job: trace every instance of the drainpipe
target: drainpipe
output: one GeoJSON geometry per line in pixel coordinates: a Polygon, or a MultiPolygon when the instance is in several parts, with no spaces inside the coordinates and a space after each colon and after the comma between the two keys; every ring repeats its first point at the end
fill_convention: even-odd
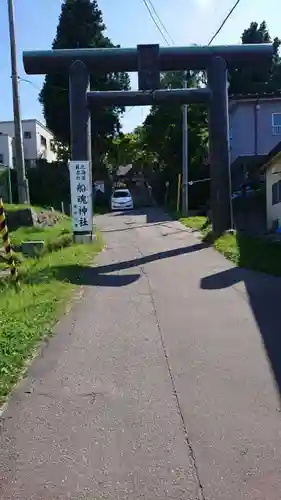
{"type": "Polygon", "coordinates": [[[259,102],[260,101],[256,100],[254,108],[254,155],[257,156],[258,154],[258,111],[260,108],[259,102]]]}
{"type": "MultiPolygon", "coordinates": [[[[254,110],[254,150],[255,158],[259,153],[258,141],[259,137],[258,131],[259,123],[259,116],[260,105],[258,100],[256,100],[254,110]]],[[[255,162],[255,167],[256,165],[256,161],[255,162]]],[[[257,158],[256,157],[255,159],[256,160],[257,158]]]]}

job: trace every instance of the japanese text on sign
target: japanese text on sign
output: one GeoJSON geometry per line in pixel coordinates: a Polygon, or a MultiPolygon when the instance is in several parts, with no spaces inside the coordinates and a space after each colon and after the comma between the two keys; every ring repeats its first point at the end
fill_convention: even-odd
{"type": "Polygon", "coordinates": [[[71,197],[72,214],[73,232],[92,232],[93,221],[92,204],[92,187],[90,171],[90,162],[70,161],[70,175],[71,197]]]}

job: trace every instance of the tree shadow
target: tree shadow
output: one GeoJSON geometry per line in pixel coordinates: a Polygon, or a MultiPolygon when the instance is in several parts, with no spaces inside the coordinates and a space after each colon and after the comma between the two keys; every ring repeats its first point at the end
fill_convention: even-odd
{"type": "Polygon", "coordinates": [[[146,216],[146,222],[147,224],[168,222],[167,221],[172,221],[171,216],[156,207],[142,207],[144,208],[139,208],[131,210],[122,210],[114,212],[112,212],[113,217],[114,216],[146,216]]]}
{"type": "Polygon", "coordinates": [[[149,263],[193,252],[206,248],[207,245],[203,243],[198,243],[193,245],[156,253],[134,259],[101,266],[96,266],[92,267],[88,266],[73,265],[69,266],[67,265],[58,267],[53,269],[53,273],[55,273],[56,279],[69,282],[76,285],[95,286],[102,286],[115,287],[128,285],[139,279],[141,273],[129,274],[110,274],[142,266],[149,263]]]}
{"type": "Polygon", "coordinates": [[[141,224],[137,224],[133,222],[132,224],[128,224],[128,227],[123,228],[111,229],[106,229],[99,231],[104,234],[108,233],[121,232],[123,232],[132,231],[132,230],[150,227],[153,226],[166,225],[161,222],[159,222],[151,223],[150,226],[147,225],[147,223],[141,224]]]}
{"type": "MultiPolygon", "coordinates": [[[[242,234],[238,234],[237,239],[240,257],[238,267],[233,268],[205,277],[201,281],[201,288],[207,290],[223,289],[234,285],[243,282],[245,286],[249,303],[260,331],[267,356],[269,360],[279,394],[281,398],[281,324],[280,309],[281,287],[281,279],[275,276],[243,268],[246,264],[249,268],[249,254],[253,252],[253,248],[249,246],[249,239],[242,234]]],[[[268,270],[270,264],[269,260],[272,256],[264,254],[264,258],[268,261],[258,266],[268,270]]],[[[252,268],[257,268],[256,254],[254,258],[252,254],[252,268]]],[[[256,251],[260,258],[262,258],[262,251],[256,251]]],[[[281,261],[281,248],[279,251],[281,261]]],[[[279,270],[277,265],[277,274],[279,274],[279,270]]]]}

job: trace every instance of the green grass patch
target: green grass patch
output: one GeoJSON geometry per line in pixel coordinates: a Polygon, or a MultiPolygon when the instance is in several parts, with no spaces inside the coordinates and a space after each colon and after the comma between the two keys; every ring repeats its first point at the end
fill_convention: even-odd
{"type": "Polygon", "coordinates": [[[40,259],[28,259],[22,264],[21,273],[21,290],[19,294],[4,281],[0,282],[1,301],[0,306],[0,403],[4,402],[11,389],[20,376],[27,360],[33,353],[39,342],[46,334],[50,334],[52,327],[61,311],[62,305],[70,298],[73,291],[77,286],[68,280],[68,270],[73,266],[87,266],[103,246],[99,235],[96,241],[88,245],[76,245],[51,253],[47,254],[40,259]]]}
{"type": "Polygon", "coordinates": [[[179,221],[184,225],[194,230],[200,231],[204,231],[204,225],[206,224],[207,220],[207,218],[203,216],[195,216],[193,217],[189,217],[187,218],[183,217],[179,217],[179,221]]]}
{"type": "Polygon", "coordinates": [[[28,208],[32,208],[32,210],[38,213],[44,210],[46,210],[41,207],[37,206],[33,206],[26,204],[12,204],[6,203],[5,202],[4,207],[5,212],[9,213],[10,212],[15,212],[19,210],[23,210],[28,208]]]}
{"type": "Polygon", "coordinates": [[[240,233],[232,232],[228,232],[218,238],[214,239],[211,229],[211,225],[207,225],[207,218],[199,216],[197,217],[184,218],[179,217],[180,222],[187,227],[201,232],[203,240],[213,245],[215,249],[221,253],[232,262],[236,265],[244,268],[277,276],[281,276],[281,245],[264,238],[259,238],[240,233]]]}
{"type": "Polygon", "coordinates": [[[62,236],[67,235],[71,235],[72,228],[71,227],[71,219],[66,216],[62,216],[58,222],[52,226],[30,227],[21,227],[15,230],[10,232],[10,237],[11,243],[13,247],[21,247],[22,242],[31,240],[36,241],[44,241],[47,246],[62,236]]]}

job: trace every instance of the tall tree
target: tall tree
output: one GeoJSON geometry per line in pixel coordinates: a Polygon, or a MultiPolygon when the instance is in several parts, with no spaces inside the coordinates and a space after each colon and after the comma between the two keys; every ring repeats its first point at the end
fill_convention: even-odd
{"type": "Polygon", "coordinates": [[[109,145],[106,156],[106,162],[109,172],[114,173],[120,165],[126,165],[131,164],[138,166],[139,170],[148,170],[157,160],[157,154],[149,151],[144,147],[142,134],[144,129],[139,125],[133,132],[125,134],[121,132],[118,137],[114,138],[109,145]]]}
{"type": "Polygon", "coordinates": [[[281,42],[278,38],[271,39],[266,23],[264,20],[259,26],[257,22],[252,22],[248,28],[243,33],[241,38],[242,44],[269,43],[273,43],[274,49],[274,54],[271,63],[267,64],[258,64],[240,69],[229,70],[229,79],[230,83],[229,92],[231,94],[255,94],[272,93],[281,91],[281,66],[278,52],[281,42]]]}
{"type": "MultiPolygon", "coordinates": [[[[104,35],[105,27],[101,13],[96,0],[64,0],[61,11],[56,36],[52,45],[52,49],[81,48],[106,48],[114,46],[108,37],[104,35]]],[[[53,132],[57,140],[67,147],[70,143],[69,93],[68,88],[68,74],[61,73],[47,74],[39,98],[42,105],[47,125],[53,132]]],[[[92,139],[96,151],[102,156],[107,139],[114,136],[120,129],[119,117],[123,110],[119,107],[109,107],[96,110],[93,118],[92,139]]],[[[119,74],[91,75],[90,80],[91,90],[98,90],[129,89],[129,78],[127,73],[117,73],[119,74]]]]}
{"type": "MultiPolygon", "coordinates": [[[[176,192],[177,174],[181,172],[182,168],[182,106],[173,104],[168,104],[159,106],[153,106],[143,125],[141,137],[143,149],[154,154],[157,159],[158,169],[161,174],[162,182],[169,181],[172,189],[176,192]]],[[[208,138],[207,129],[207,110],[205,106],[201,105],[193,105],[188,107],[189,141],[189,176],[190,180],[194,180],[200,177],[207,177],[205,162],[207,151],[208,138]]],[[[161,86],[165,88],[181,88],[183,81],[183,72],[171,72],[162,76],[161,86]]],[[[188,87],[195,87],[199,85],[197,75],[189,74],[188,87]]]]}

